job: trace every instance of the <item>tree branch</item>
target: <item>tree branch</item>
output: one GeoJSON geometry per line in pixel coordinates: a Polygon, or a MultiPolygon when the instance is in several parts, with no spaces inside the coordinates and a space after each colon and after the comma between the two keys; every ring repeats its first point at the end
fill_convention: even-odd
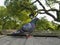
{"type": "Polygon", "coordinates": [[[51,8],[52,7],[48,4],[47,0],[45,0],[46,4],[51,8]]]}
{"type": "Polygon", "coordinates": [[[34,1],[34,3],[33,1],[31,5],[37,2],[38,1],[34,1]]]}
{"type": "MultiPolygon", "coordinates": [[[[47,14],[53,18],[54,18],[55,22],[57,20],[54,15],[48,12],[45,8],[43,4],[38,0],[36,0],[43,8],[43,9],[45,12],[47,14]]],[[[56,12],[55,8],[54,10],[52,8],[53,12],[55,9],[56,12]]],[[[51,10],[50,8],[49,12],[51,10]]]]}
{"type": "Polygon", "coordinates": [[[45,13],[52,17],[52,19],[53,17],[56,22],[57,20],[54,15],[53,15],[47,11],[45,11],[45,13]]]}
{"type": "Polygon", "coordinates": [[[36,0],[39,4],[40,5],[42,6],[44,10],[46,10],[42,3],[38,0],[36,0]]]}
{"type": "Polygon", "coordinates": [[[59,11],[56,9],[50,9],[48,10],[40,9],[37,11],[59,11]]]}

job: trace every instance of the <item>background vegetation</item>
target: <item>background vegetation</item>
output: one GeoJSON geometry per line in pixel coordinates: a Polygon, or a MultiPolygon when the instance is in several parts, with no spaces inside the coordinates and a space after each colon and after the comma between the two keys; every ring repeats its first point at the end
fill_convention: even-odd
{"type": "MultiPolygon", "coordinates": [[[[37,15],[35,14],[39,11],[36,11],[37,9],[36,5],[33,4],[36,2],[36,1],[40,4],[39,0],[34,1],[33,3],[31,1],[33,0],[5,0],[5,6],[7,7],[0,6],[0,31],[3,30],[9,29],[7,30],[12,29],[17,29],[15,30],[19,29],[25,24],[31,21],[31,18],[28,16],[32,13],[33,13],[35,17],[37,15]]],[[[56,30],[60,30],[60,26],[59,28],[60,25],[56,24],[52,21],[53,22],[49,22],[46,18],[45,20],[45,17],[42,17],[38,22],[37,20],[36,26],[36,30],[48,30],[48,29],[53,31],[56,30]]],[[[47,0],[46,2],[48,6],[49,5],[51,8],[52,4],[53,3],[57,2],[54,0],[47,0]],[[55,1],[56,2],[54,2],[54,1],[55,1]],[[49,3],[50,2],[52,3],[49,3]]],[[[55,17],[52,16],[56,21],[60,21],[60,16],[59,18],[60,12],[60,11],[56,11],[58,12],[57,15],[58,13],[57,18],[56,20],[55,17]]],[[[44,5],[43,7],[41,3],[41,7],[42,6],[45,12],[45,13],[50,15],[51,16],[50,14],[45,11],[47,10],[44,9],[44,5]]],[[[52,8],[54,9],[50,9],[51,11],[55,11],[57,9],[52,8]]],[[[42,10],[40,10],[39,13],[42,13],[40,11],[42,10]]]]}

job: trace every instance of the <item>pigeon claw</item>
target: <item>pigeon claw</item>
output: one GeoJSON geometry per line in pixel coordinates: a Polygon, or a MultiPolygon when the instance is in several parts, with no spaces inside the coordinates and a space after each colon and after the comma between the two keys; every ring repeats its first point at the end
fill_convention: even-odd
{"type": "Polygon", "coordinates": [[[32,35],[28,34],[26,34],[26,38],[32,38],[32,35]]]}

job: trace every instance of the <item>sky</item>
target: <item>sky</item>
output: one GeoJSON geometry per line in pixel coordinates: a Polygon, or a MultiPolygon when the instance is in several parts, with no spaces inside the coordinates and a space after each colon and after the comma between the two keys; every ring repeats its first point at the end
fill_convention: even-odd
{"type": "MultiPolygon", "coordinates": [[[[40,18],[45,16],[48,21],[53,21],[55,20],[51,17],[45,14],[38,14],[38,16],[36,17],[40,18]]],[[[46,4],[44,0],[42,0],[40,1],[44,3],[43,4],[47,10],[50,9],[50,8],[46,6],[46,4]]],[[[42,9],[42,8],[37,1],[35,4],[35,6],[36,4],[38,9],[42,9]]],[[[0,0],[0,6],[4,6],[4,1],[6,0],[0,0]]],[[[60,9],[58,7],[60,6],[57,4],[56,3],[53,7],[56,9],[60,9]]],[[[56,18],[56,12],[49,12],[55,15],[56,18]]],[[[34,0],[31,2],[36,1],[34,0]]]]}
{"type": "Polygon", "coordinates": [[[0,0],[0,6],[4,6],[4,1],[6,0],[0,0]]]}

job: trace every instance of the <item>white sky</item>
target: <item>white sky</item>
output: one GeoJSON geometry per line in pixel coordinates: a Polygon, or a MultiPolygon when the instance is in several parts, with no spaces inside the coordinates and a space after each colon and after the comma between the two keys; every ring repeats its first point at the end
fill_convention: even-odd
{"type": "Polygon", "coordinates": [[[4,1],[6,0],[0,0],[0,6],[4,6],[4,1]]]}
{"type": "MultiPolygon", "coordinates": [[[[40,18],[46,16],[46,19],[50,20],[48,21],[53,21],[53,18],[45,14],[38,14],[38,16],[36,17],[40,18]]],[[[43,4],[48,11],[49,7],[47,7],[45,1],[44,0],[40,0],[42,3],[43,1],[43,4]]],[[[4,1],[6,0],[0,0],[0,6],[4,6],[4,1]]],[[[42,9],[42,8],[36,1],[35,5],[37,5],[38,9],[42,9]]],[[[52,6],[56,8],[54,9],[60,9],[58,8],[59,6],[60,5],[56,4],[52,6]]],[[[54,12],[49,12],[55,15],[56,18],[56,13],[54,12]]],[[[33,2],[35,0],[31,1],[33,2]]]]}

